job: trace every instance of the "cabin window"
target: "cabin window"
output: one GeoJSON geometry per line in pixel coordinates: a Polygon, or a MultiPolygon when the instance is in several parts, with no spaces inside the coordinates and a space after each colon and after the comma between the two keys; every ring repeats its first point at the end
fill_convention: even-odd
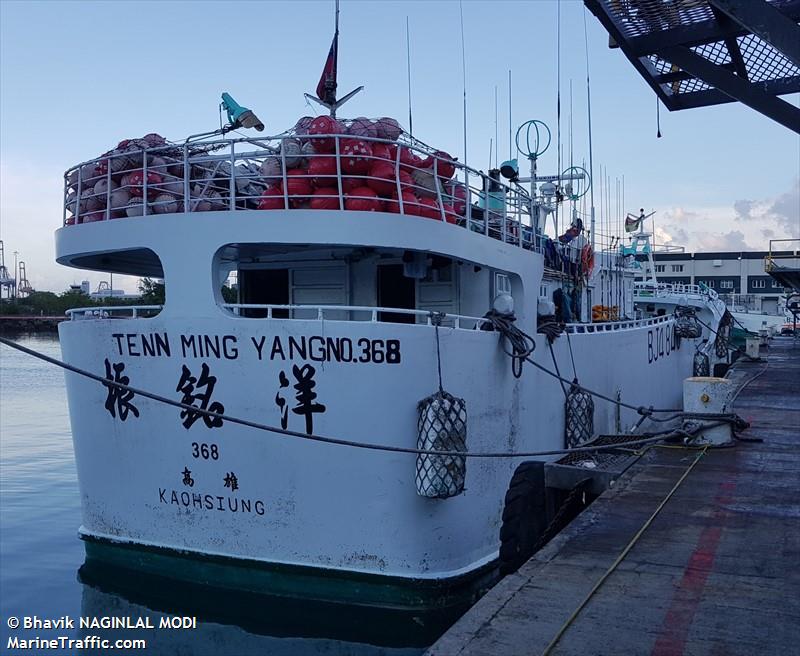
{"type": "Polygon", "coordinates": [[[763,280],[754,280],[752,283],[752,287],[755,289],[762,289],[766,288],[766,281],[762,279],[763,280]]]}
{"type": "Polygon", "coordinates": [[[495,297],[496,297],[502,294],[506,294],[511,295],[511,282],[509,276],[505,274],[499,273],[495,273],[495,297]]]}
{"type": "Polygon", "coordinates": [[[657,273],[661,273],[665,272],[665,265],[661,264],[662,265],[656,265],[654,266],[656,274],[657,273]]]}
{"type": "Polygon", "coordinates": [[[681,265],[677,265],[673,264],[671,267],[672,272],[682,272],[684,267],[681,263],[681,265]]]}
{"type": "MultiPolygon", "coordinates": [[[[377,266],[377,294],[378,306],[383,307],[406,309],[416,309],[416,278],[404,276],[404,264],[388,264],[377,266]]],[[[380,321],[399,323],[415,323],[416,319],[414,314],[382,312],[378,314],[380,321]]]]}
{"type": "Polygon", "coordinates": [[[724,280],[720,282],[720,288],[723,289],[733,289],[734,287],[734,281],[728,280],[724,280]]]}

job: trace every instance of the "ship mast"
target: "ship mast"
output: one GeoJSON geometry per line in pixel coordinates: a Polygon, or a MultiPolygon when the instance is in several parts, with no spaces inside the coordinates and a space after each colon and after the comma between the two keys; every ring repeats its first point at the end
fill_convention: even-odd
{"type": "Polygon", "coordinates": [[[363,86],[358,87],[341,98],[336,98],[337,83],[338,61],[339,17],[339,0],[335,0],[335,28],[333,40],[323,70],[321,77],[316,89],[316,95],[305,93],[305,97],[328,109],[332,117],[336,117],[337,109],[359,92],[363,90],[363,86]]]}

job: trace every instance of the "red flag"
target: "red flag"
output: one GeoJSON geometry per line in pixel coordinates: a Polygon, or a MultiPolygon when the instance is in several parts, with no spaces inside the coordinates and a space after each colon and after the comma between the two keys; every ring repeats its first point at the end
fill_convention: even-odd
{"type": "Polygon", "coordinates": [[[330,50],[319,82],[316,89],[317,97],[328,104],[333,104],[336,99],[337,77],[338,34],[338,30],[334,36],[330,50]]]}

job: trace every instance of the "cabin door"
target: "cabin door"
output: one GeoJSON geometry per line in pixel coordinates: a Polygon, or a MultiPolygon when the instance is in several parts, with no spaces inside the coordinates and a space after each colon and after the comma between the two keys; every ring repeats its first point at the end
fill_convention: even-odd
{"type": "MultiPolygon", "coordinates": [[[[416,309],[416,279],[404,276],[404,264],[389,264],[377,266],[377,294],[378,306],[383,307],[410,309],[416,309]]],[[[378,314],[380,321],[399,323],[415,323],[415,316],[411,314],[404,314],[388,312],[382,312],[378,314]]]]}
{"type": "MultiPolygon", "coordinates": [[[[243,269],[239,271],[239,276],[241,295],[241,303],[247,304],[286,305],[290,304],[289,275],[289,270],[284,268],[276,268],[272,269],[243,269]]],[[[267,317],[267,309],[249,309],[241,311],[243,316],[252,317],[267,317]]],[[[272,316],[276,318],[288,318],[288,310],[273,310],[272,316]]]]}

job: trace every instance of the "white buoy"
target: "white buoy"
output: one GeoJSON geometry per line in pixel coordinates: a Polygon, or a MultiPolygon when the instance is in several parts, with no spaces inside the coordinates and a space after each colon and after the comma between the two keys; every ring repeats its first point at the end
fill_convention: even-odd
{"type": "Polygon", "coordinates": [[[734,384],[729,379],[713,377],[692,377],[684,380],[683,395],[683,408],[685,412],[696,416],[684,420],[684,428],[695,427],[698,423],[701,427],[692,443],[696,445],[727,445],[733,442],[731,424],[712,417],[705,419],[701,415],[730,414],[730,406],[734,390],[734,384]]]}

